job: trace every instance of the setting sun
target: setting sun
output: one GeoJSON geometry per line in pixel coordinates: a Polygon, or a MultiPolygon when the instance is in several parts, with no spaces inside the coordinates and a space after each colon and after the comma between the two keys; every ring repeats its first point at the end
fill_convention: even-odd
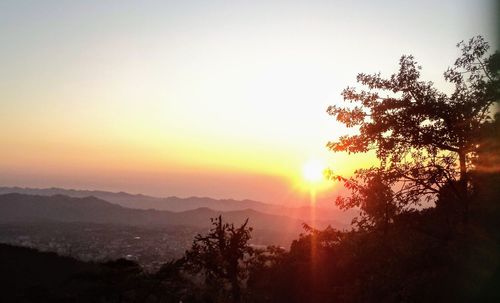
{"type": "Polygon", "coordinates": [[[310,183],[318,183],[324,180],[323,172],[325,168],[325,167],[320,161],[316,160],[310,160],[304,164],[302,172],[303,176],[304,179],[310,183]]]}
{"type": "Polygon", "coordinates": [[[0,0],[0,254],[0,293],[0,302],[74,302],[248,302],[326,303],[331,302],[500,302],[500,186],[500,0],[348,1],[334,0],[288,1],[133,1],[74,0],[70,1],[0,0]]]}

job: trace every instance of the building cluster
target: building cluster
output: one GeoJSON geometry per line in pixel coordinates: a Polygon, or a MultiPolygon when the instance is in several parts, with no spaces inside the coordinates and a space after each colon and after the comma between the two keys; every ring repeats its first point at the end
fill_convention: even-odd
{"type": "Polygon", "coordinates": [[[164,263],[181,257],[190,246],[194,237],[200,230],[190,227],[179,226],[175,227],[147,227],[70,223],[32,223],[28,224],[2,225],[0,229],[0,242],[20,246],[33,248],[43,251],[55,252],[60,255],[73,257],[85,261],[105,261],[124,258],[138,262],[145,270],[152,271],[157,269],[164,263]]]}

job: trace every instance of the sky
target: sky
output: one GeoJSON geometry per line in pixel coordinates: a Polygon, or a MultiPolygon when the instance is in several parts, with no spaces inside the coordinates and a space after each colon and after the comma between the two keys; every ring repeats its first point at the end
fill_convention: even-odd
{"type": "MultiPolygon", "coordinates": [[[[2,0],[0,7],[0,186],[57,187],[122,191],[163,196],[208,196],[218,198],[254,199],[274,203],[288,203],[306,192],[301,172],[312,160],[348,176],[356,168],[374,164],[373,156],[334,154],[325,149],[326,143],[352,131],[343,127],[326,114],[327,105],[341,103],[340,91],[348,85],[353,85],[358,72],[390,74],[396,71],[399,56],[412,53],[423,66],[422,76],[446,91],[441,75],[458,55],[457,42],[480,34],[496,46],[494,9],[492,1],[171,1],[44,1],[2,0]]],[[[337,184],[325,183],[322,188],[326,195],[335,192],[337,184]]]]}

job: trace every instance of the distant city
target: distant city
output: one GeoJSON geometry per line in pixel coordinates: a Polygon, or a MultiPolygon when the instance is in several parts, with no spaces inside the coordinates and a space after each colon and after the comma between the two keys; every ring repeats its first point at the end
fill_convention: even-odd
{"type": "MultiPolygon", "coordinates": [[[[196,234],[206,232],[210,227],[210,219],[220,215],[237,224],[248,218],[254,230],[250,244],[257,247],[264,247],[268,245],[278,245],[286,248],[303,230],[302,223],[312,223],[310,208],[292,208],[248,200],[222,200],[195,197],[187,198],[159,198],[142,195],[134,195],[122,192],[116,193],[101,191],[71,190],[56,188],[43,189],[12,187],[0,187],[0,243],[32,248],[65,256],[70,256],[80,260],[101,262],[123,258],[138,262],[145,270],[155,271],[164,263],[181,257],[190,246],[196,234]]],[[[345,227],[352,213],[343,213],[333,208],[326,208],[318,212],[315,223],[320,227],[333,226],[339,228],[345,227]]]]}
{"type": "Polygon", "coordinates": [[[135,261],[142,265],[145,270],[150,271],[156,270],[164,263],[181,257],[191,244],[194,236],[204,229],[189,227],[170,227],[154,228],[97,224],[73,223],[29,223],[25,224],[0,224],[0,243],[32,248],[42,251],[53,252],[63,256],[70,256],[85,261],[96,261],[101,262],[123,258],[135,261]]]}

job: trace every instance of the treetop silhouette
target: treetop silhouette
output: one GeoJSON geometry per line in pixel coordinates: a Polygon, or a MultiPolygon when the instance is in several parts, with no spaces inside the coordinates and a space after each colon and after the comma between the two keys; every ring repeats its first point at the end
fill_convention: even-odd
{"type": "Polygon", "coordinates": [[[368,197],[362,193],[369,192],[372,185],[380,187],[382,183],[393,192],[384,194],[390,198],[389,205],[397,205],[400,211],[413,205],[418,205],[425,199],[434,201],[442,188],[451,188],[455,196],[463,202],[465,212],[467,212],[467,200],[471,190],[468,175],[481,144],[479,134],[484,126],[492,120],[494,109],[494,103],[500,99],[500,53],[488,55],[489,45],[480,35],[466,42],[462,41],[456,45],[462,52],[451,68],[444,72],[444,79],[453,85],[453,90],[450,94],[438,90],[432,82],[421,80],[420,74],[421,68],[413,56],[409,55],[402,56],[399,62],[399,71],[388,78],[382,77],[380,73],[372,74],[358,74],[357,81],[364,89],[348,87],[341,94],[348,104],[342,106],[334,105],[328,107],[327,112],[347,127],[355,127],[360,130],[357,134],[344,136],[327,144],[328,148],[335,152],[362,153],[374,150],[380,163],[378,167],[357,170],[352,178],[343,178],[330,171],[330,177],[344,182],[345,186],[352,191],[353,195],[347,198],[339,197],[336,202],[342,208],[362,207],[368,197]],[[369,182],[375,178],[378,182],[369,182]]]}
{"type": "Polygon", "coordinates": [[[191,249],[186,252],[186,268],[193,273],[200,273],[204,276],[206,285],[212,290],[210,296],[216,298],[229,296],[224,291],[226,283],[230,285],[230,290],[229,295],[234,303],[241,301],[241,282],[245,277],[246,260],[254,254],[254,250],[249,244],[252,228],[247,226],[248,218],[240,227],[235,227],[234,224],[224,223],[221,216],[211,219],[212,227],[209,232],[205,235],[198,234],[195,238],[191,249]]]}

